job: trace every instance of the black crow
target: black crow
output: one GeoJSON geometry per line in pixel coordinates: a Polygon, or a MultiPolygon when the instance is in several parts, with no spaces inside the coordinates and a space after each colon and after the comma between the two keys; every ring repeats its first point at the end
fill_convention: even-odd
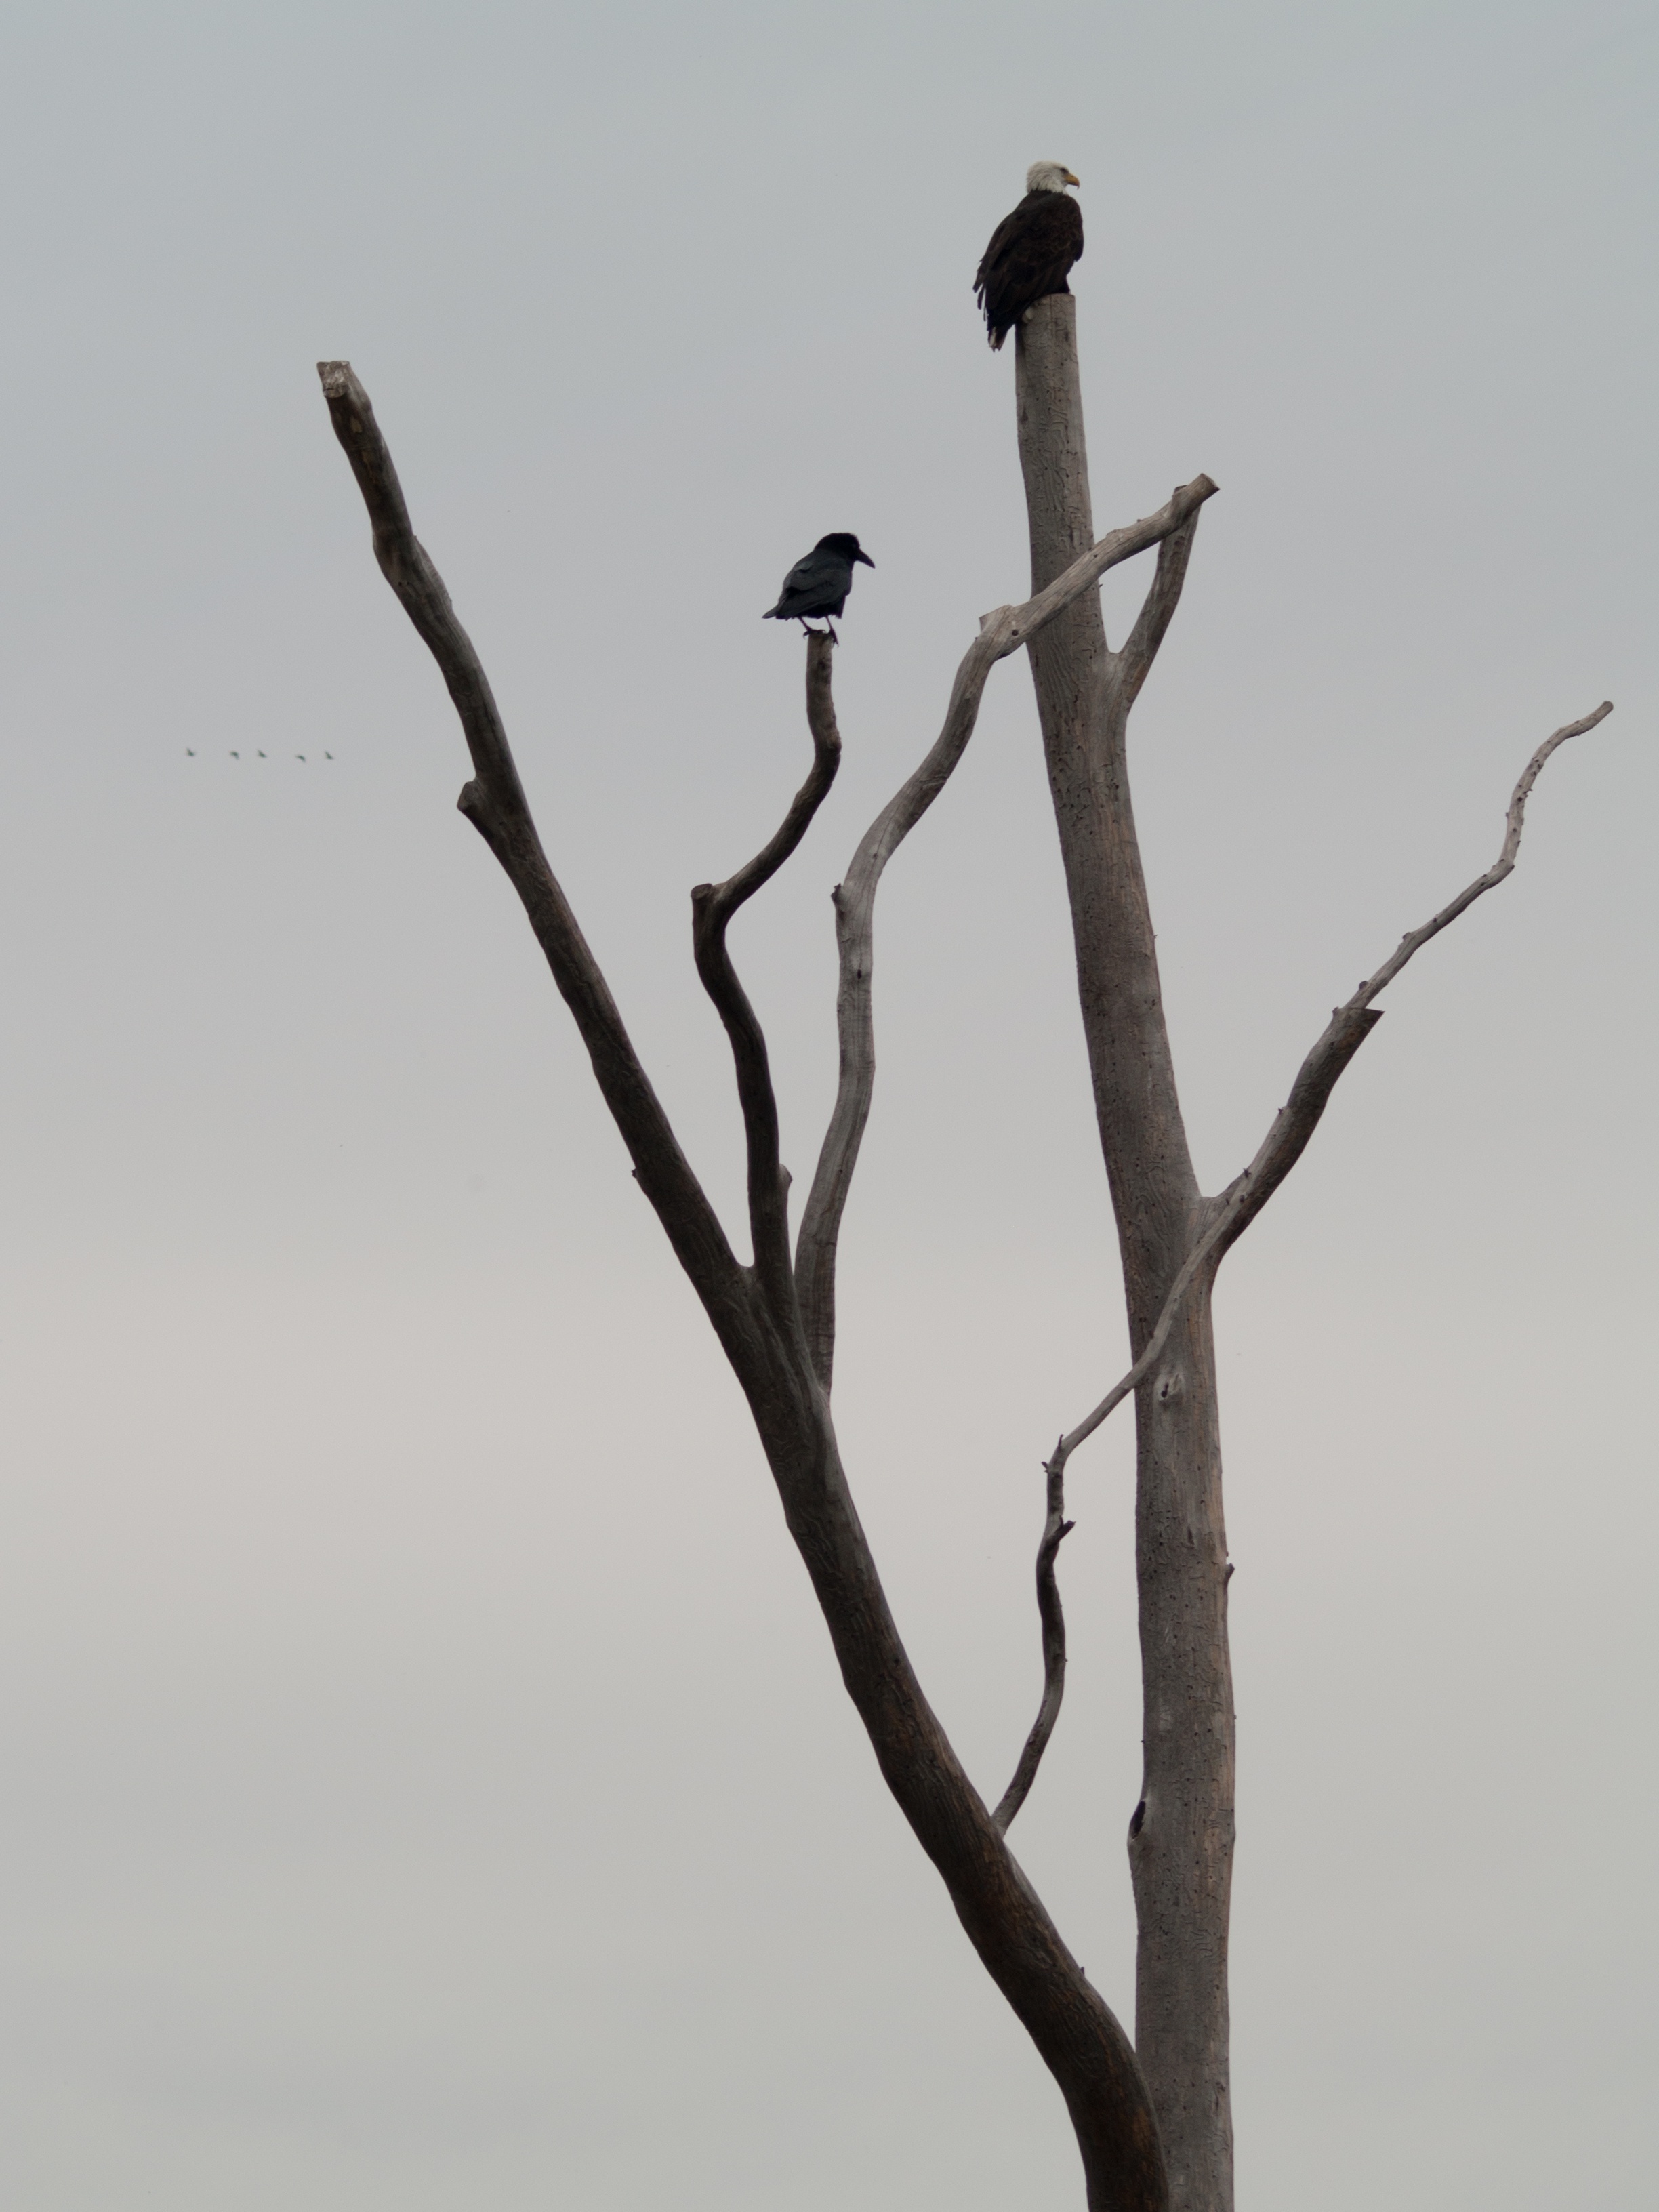
{"type": "Polygon", "coordinates": [[[991,347],[1000,350],[1007,334],[1041,297],[1069,292],[1068,274],[1085,250],[1080,209],[1066,196],[1066,187],[1080,180],[1060,162],[1037,162],[1028,170],[1026,196],[995,230],[979,265],[974,287],[985,313],[991,347]]]}
{"type": "Polygon", "coordinates": [[[874,562],[861,549],[855,534],[835,532],[820,539],[810,553],[795,563],[784,580],[776,605],[767,611],[762,618],[800,619],[805,626],[810,618],[823,619],[832,639],[836,636],[829,618],[842,614],[852,584],[854,562],[874,567],[874,562]]]}

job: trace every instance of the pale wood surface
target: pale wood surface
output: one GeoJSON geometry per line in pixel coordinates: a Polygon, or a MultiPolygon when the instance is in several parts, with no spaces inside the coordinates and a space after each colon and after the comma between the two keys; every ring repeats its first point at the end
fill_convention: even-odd
{"type": "MultiPolygon", "coordinates": [[[[1208,1285],[1201,1282],[1182,1305],[1159,1360],[1137,1391],[1136,1557],[1143,1679],[1144,1783],[1128,1844],[1138,1918],[1136,2047],[1158,2109],[1173,2205],[1182,2212],[1231,2212],[1232,2198],[1228,2039],[1227,1939],[1233,1838],[1234,1713],[1226,1631],[1227,1556],[1208,1285]]],[[[1073,921],[1079,998],[1102,1147],[1115,1215],[1133,1352],[1147,1346],[1205,1217],[1181,1115],[1128,783],[1126,721],[1178,597],[1191,541],[1167,552],[1133,637],[1133,664],[1110,653],[1094,593],[1031,641],[1030,659],[1073,921]]],[[[1036,589],[1065,568],[1092,532],[1073,298],[1054,295],[1032,308],[1016,338],[1018,420],[1036,589]]]]}
{"type": "MultiPolygon", "coordinates": [[[[1037,1571],[1046,1674],[1042,1704],[1005,1804],[1017,1810],[1053,1729],[1065,1678],[1064,1623],[1054,1575],[1068,1457],[1127,1396],[1137,1400],[1136,1531],[1145,1744],[1143,1792],[1129,1822],[1128,1846],[1138,1917],[1136,2044],[1158,2112],[1173,2205],[1183,2212],[1229,2212],[1233,2201],[1227,1966],[1236,1745],[1226,1625],[1227,1565],[1210,1302],[1217,1267],[1304,1152],[1339,1079],[1381,1015],[1372,1002],[1420,948],[1514,868],[1528,793],[1551,753],[1605,718],[1607,702],[1540,744],[1514,789],[1498,860],[1399,947],[1330,1017],[1250,1164],[1215,1199],[1200,1194],[1191,1170],[1161,1007],[1155,945],[1136,843],[1128,782],[1127,721],[1178,604],[1198,521],[1197,508],[1160,543],[1156,576],[1122,649],[1109,650],[1093,593],[1031,640],[1030,656],[1073,921],[1080,1002],[1121,1255],[1133,1358],[1129,1370],[1046,1462],[1047,1509],[1037,1571]]],[[[1073,560],[1091,529],[1073,300],[1055,296],[1033,308],[1018,335],[1018,425],[1036,588],[1073,560]]]]}

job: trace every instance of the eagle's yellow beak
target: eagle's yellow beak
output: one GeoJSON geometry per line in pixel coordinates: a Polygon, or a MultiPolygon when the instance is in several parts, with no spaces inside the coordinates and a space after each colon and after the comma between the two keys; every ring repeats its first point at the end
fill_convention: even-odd
{"type": "Polygon", "coordinates": [[[1080,185],[1080,179],[1067,169],[1063,172],[1065,182],[1069,185],[1080,185]]]}

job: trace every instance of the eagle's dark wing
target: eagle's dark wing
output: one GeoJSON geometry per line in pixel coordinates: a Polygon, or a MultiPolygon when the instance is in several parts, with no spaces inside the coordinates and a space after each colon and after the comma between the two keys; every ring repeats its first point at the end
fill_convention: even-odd
{"type": "Polygon", "coordinates": [[[1078,203],[1064,192],[1035,191],[1028,194],[995,230],[977,270],[974,289],[985,312],[992,347],[1000,349],[1007,332],[1038,299],[1069,289],[1066,277],[1084,251],[1083,222],[1078,203]]]}
{"type": "Polygon", "coordinates": [[[776,606],[767,613],[785,619],[799,616],[830,616],[842,613],[851,581],[851,563],[833,551],[816,550],[796,562],[785,578],[776,606]]]}
{"type": "Polygon", "coordinates": [[[1017,208],[1003,219],[994,232],[982,257],[975,276],[974,289],[981,300],[994,271],[1000,268],[1004,256],[1018,229],[1028,204],[1041,196],[1029,193],[1017,208]]]}

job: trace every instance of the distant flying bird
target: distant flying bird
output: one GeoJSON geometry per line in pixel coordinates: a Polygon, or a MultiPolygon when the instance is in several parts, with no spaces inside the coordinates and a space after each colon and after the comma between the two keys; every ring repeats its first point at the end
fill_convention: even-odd
{"type": "Polygon", "coordinates": [[[874,562],[861,549],[855,534],[835,532],[820,539],[811,552],[797,562],[786,576],[776,604],[762,618],[800,619],[804,626],[812,618],[823,619],[831,639],[836,635],[829,618],[842,615],[853,580],[853,566],[857,562],[874,568],[874,562]]]}
{"type": "Polygon", "coordinates": [[[992,349],[1000,350],[1006,335],[1037,301],[1051,295],[1069,293],[1067,275],[1085,251],[1081,210],[1065,192],[1080,180],[1060,163],[1040,161],[1028,170],[1026,196],[996,228],[982,258],[975,281],[975,291],[984,311],[992,349]]]}
{"type": "Polygon", "coordinates": [[[240,760],[240,752],[234,750],[231,750],[229,756],[230,757],[240,760]]]}
{"type": "Polygon", "coordinates": [[[324,755],[325,760],[332,761],[334,757],[331,752],[325,750],[324,755]]]}
{"type": "Polygon", "coordinates": [[[195,749],[187,747],[185,749],[187,757],[196,757],[195,752],[195,749]]]}
{"type": "Polygon", "coordinates": [[[306,755],[295,753],[295,758],[303,763],[306,760],[306,755]]]}

